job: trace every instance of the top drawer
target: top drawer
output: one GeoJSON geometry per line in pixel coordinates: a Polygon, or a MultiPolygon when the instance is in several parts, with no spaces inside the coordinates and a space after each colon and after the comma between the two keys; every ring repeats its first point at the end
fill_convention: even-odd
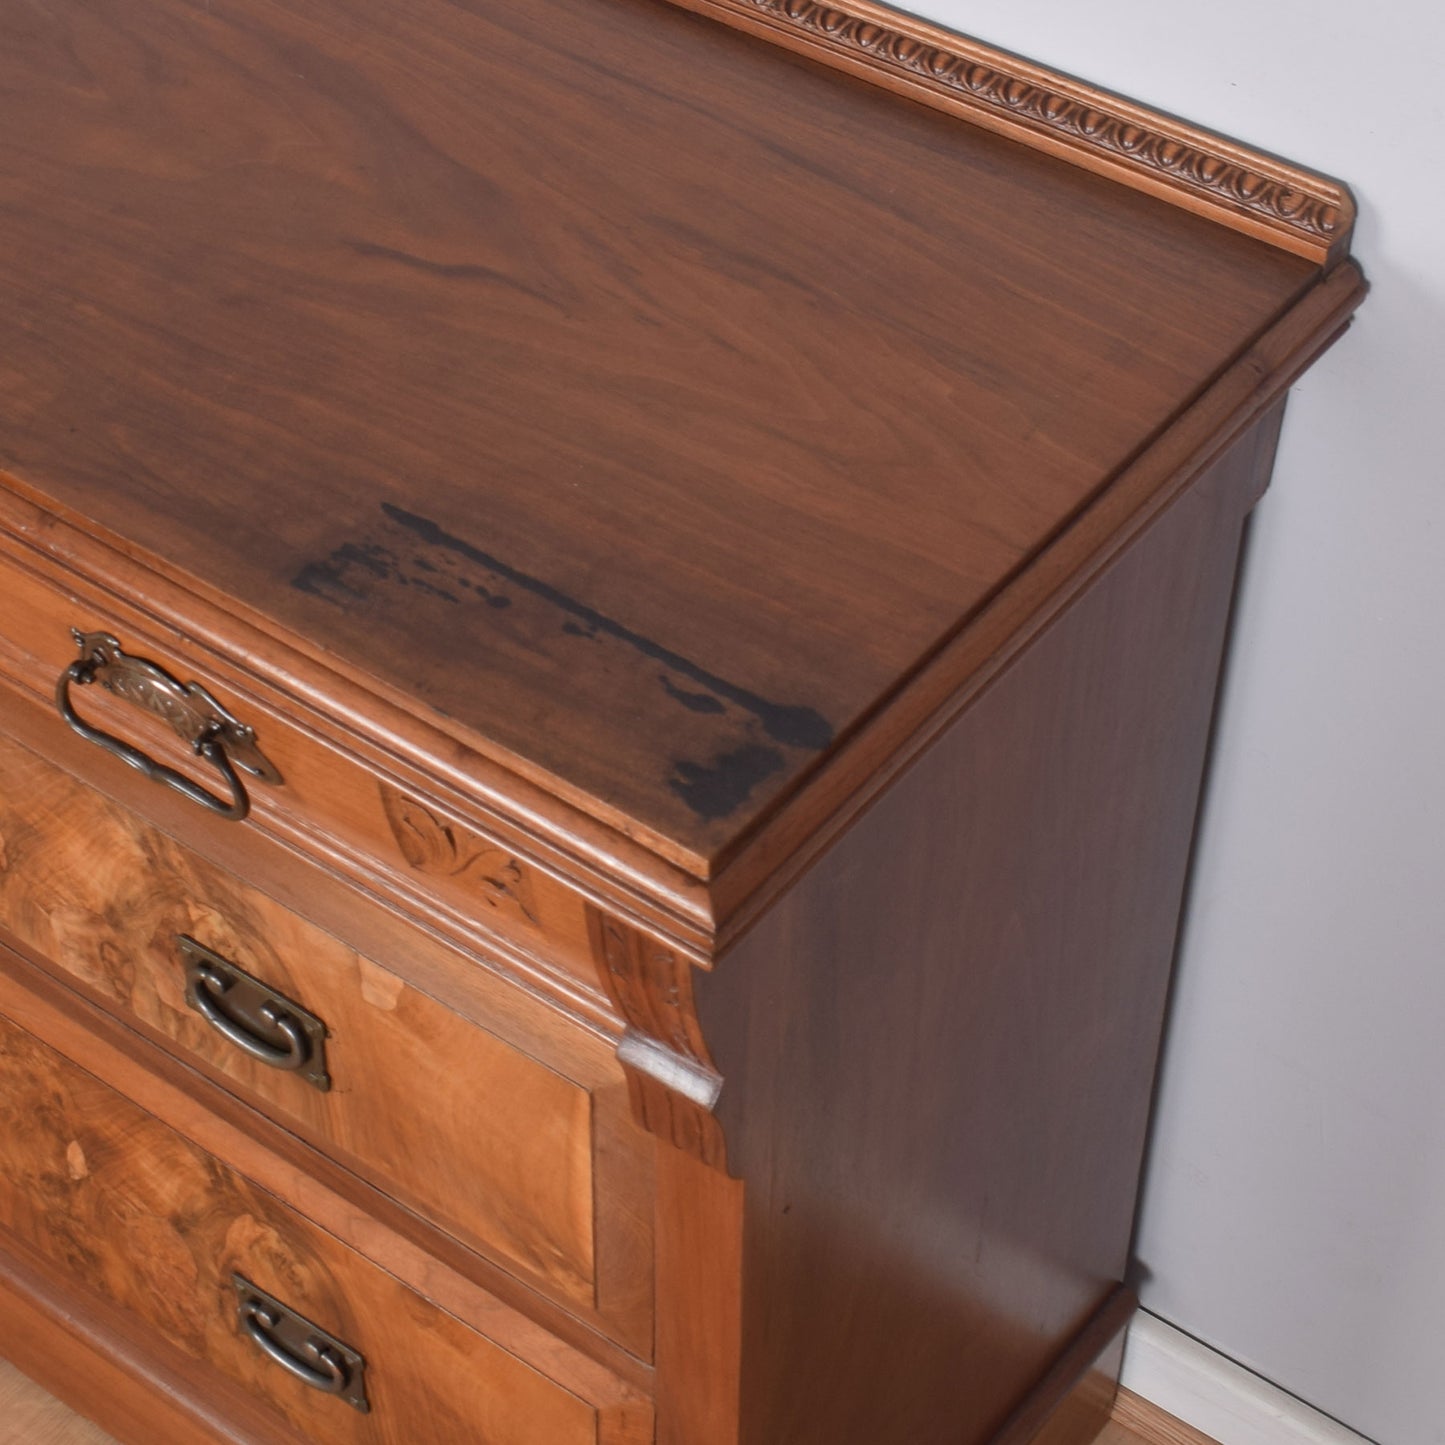
{"type": "Polygon", "coordinates": [[[643,1354],[649,1340],[650,1141],[632,1126],[620,1077],[601,1071],[590,1049],[543,1064],[199,857],[118,805],[13,742],[0,738],[0,925],[76,979],[101,1000],[219,1073],[242,1095],[475,1248],[517,1271],[579,1314],[596,1316],[616,1339],[643,1354]],[[307,1068],[290,1070],[252,1055],[287,1051],[286,1038],[257,1014],[276,1006],[308,1055],[307,1068]],[[307,1034],[294,1005],[315,1017],[325,1040],[307,1034]],[[279,1006],[258,990],[263,986],[282,996],[279,1006]],[[313,1066],[324,1048],[325,1077],[313,1066]]]}
{"type": "MultiPolygon", "coordinates": [[[[259,825],[389,897],[468,947],[505,945],[523,968],[559,993],[568,1006],[611,1020],[611,1007],[590,943],[586,904],[581,894],[502,839],[452,815],[363,733],[368,720],[334,704],[320,717],[279,663],[249,672],[156,620],[136,599],[121,599],[78,577],[53,574],[54,561],[4,535],[17,501],[0,493],[0,676],[48,702],[65,670],[82,658],[72,632],[117,638],[126,658],[161,669],[183,685],[196,680],[241,723],[254,729],[259,750],[281,781],[267,783],[242,769],[239,773],[259,825]]],[[[101,685],[70,688],[75,715],[224,800],[231,794],[218,770],[194,754],[165,723],[171,707],[136,668],[118,678],[130,698],[124,702],[101,685]]],[[[96,768],[119,767],[96,751],[96,768]]]]}

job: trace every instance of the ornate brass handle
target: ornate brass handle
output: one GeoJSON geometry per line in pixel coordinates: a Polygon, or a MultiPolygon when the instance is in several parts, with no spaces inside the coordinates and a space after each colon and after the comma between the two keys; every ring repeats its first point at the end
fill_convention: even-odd
{"type": "Polygon", "coordinates": [[[309,1387],[341,1398],[363,1413],[370,1412],[364,1385],[365,1359],[357,1352],[256,1287],[239,1274],[232,1275],[232,1285],[237,1294],[238,1319],[245,1333],[268,1357],[309,1387]]]}
{"type": "Polygon", "coordinates": [[[251,802],[237,768],[242,768],[264,782],[279,785],[282,777],[256,746],[254,730],[238,721],[197,682],[183,684],[155,663],[126,655],[115,637],[104,633],[84,633],[71,629],[82,656],[63,671],[56,686],[56,704],[62,718],[80,736],[101,747],[152,780],[163,784],[225,819],[240,821],[248,816],[251,802]],[[197,755],[216,768],[227,786],[229,801],[215,795],[172,768],[158,762],[138,748],[82,720],[71,702],[71,688],[96,683],[167,722],[197,755]]]}

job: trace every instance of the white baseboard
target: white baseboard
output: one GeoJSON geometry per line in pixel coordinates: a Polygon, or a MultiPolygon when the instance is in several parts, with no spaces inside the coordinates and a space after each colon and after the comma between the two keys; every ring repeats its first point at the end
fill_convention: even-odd
{"type": "Polygon", "coordinates": [[[1135,1393],[1224,1445],[1368,1445],[1372,1443],[1153,1315],[1141,1310],[1128,1331],[1121,1383],[1135,1393]]]}

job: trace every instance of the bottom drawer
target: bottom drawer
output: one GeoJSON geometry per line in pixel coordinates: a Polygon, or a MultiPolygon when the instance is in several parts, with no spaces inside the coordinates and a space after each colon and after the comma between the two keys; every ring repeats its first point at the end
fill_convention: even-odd
{"type": "Polygon", "coordinates": [[[616,1437],[597,1402],[583,1400],[426,1300],[0,1014],[0,1249],[7,1234],[170,1345],[221,1373],[278,1414],[299,1440],[358,1445],[607,1445],[616,1437]]]}

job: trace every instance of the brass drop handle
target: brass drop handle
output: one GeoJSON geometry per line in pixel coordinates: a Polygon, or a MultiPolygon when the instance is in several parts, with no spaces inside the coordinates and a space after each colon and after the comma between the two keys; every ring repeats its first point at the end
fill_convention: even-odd
{"type": "Polygon", "coordinates": [[[210,1025],[241,1050],[266,1065],[285,1071],[295,1071],[304,1067],[311,1051],[298,1022],[273,1003],[262,1004],[260,1012],[264,1025],[287,1041],[284,1047],[273,1046],[225,1014],[219,1000],[231,984],[219,972],[203,965],[196,970],[194,989],[196,1008],[210,1025]]]}
{"type": "Polygon", "coordinates": [[[176,945],[185,969],[185,1001],[234,1047],[269,1067],[296,1074],[323,1093],[332,1088],[326,1057],[327,1026],[315,1014],[188,935],[176,936],[176,945]]]}
{"type": "Polygon", "coordinates": [[[271,1335],[279,1323],[278,1314],[253,1300],[247,1305],[243,1326],[251,1340],[273,1360],[306,1384],[324,1393],[340,1395],[345,1391],[348,1380],[345,1364],[335,1352],[322,1344],[309,1341],[307,1353],[317,1362],[314,1366],[292,1354],[271,1335]]]}
{"type": "Polygon", "coordinates": [[[107,633],[86,633],[71,629],[82,656],[63,671],[56,686],[56,706],[63,720],[81,737],[107,751],[154,782],[159,782],[224,819],[239,821],[247,817],[252,806],[238,766],[265,782],[279,786],[282,777],[256,746],[254,730],[238,721],[197,682],[183,684],[157,664],[125,654],[118,641],[107,633]],[[71,698],[72,687],[96,684],[167,722],[195,753],[216,768],[226,785],[229,800],[216,795],[131,744],[86,722],[76,711],[71,698]]]}
{"type": "Polygon", "coordinates": [[[245,1334],[263,1353],[297,1379],[321,1393],[338,1396],[364,1414],[370,1411],[364,1384],[365,1360],[360,1354],[237,1274],[232,1275],[232,1286],[236,1293],[238,1320],[245,1334]]]}

